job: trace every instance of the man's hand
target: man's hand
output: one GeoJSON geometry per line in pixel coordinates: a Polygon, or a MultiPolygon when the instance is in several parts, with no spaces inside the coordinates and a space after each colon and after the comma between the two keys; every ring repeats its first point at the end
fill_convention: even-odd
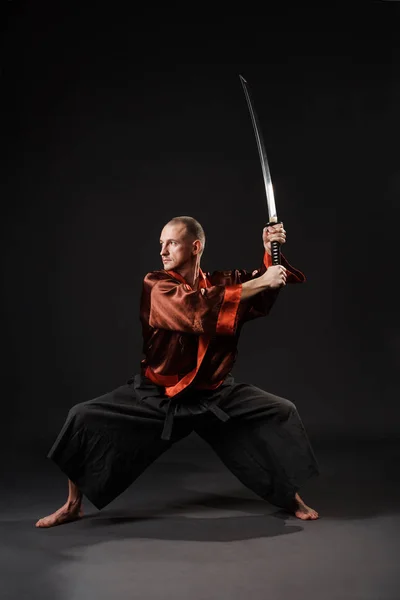
{"type": "Polygon", "coordinates": [[[283,227],[283,222],[275,225],[266,227],[263,230],[263,242],[265,250],[271,256],[271,242],[276,241],[283,245],[286,241],[286,232],[283,227]]]}
{"type": "Polygon", "coordinates": [[[287,273],[286,268],[281,265],[277,265],[273,266],[270,266],[264,274],[258,278],[265,288],[269,288],[274,289],[279,288],[286,285],[287,273]]]}

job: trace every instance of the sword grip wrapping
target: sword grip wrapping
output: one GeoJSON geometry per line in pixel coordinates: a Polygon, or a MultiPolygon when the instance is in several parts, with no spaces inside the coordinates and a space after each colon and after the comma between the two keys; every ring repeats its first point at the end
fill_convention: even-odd
{"type": "MultiPolygon", "coordinates": [[[[280,243],[276,241],[272,241],[271,244],[271,252],[272,262],[273,266],[282,264],[281,263],[281,251],[280,247],[281,245],[280,243]]],[[[268,222],[266,226],[273,226],[279,223],[281,223],[281,221],[275,221],[273,222],[268,222]]]]}
{"type": "Polygon", "coordinates": [[[272,241],[271,244],[271,248],[272,264],[275,265],[279,265],[281,264],[281,260],[280,243],[276,241],[272,241]]]}

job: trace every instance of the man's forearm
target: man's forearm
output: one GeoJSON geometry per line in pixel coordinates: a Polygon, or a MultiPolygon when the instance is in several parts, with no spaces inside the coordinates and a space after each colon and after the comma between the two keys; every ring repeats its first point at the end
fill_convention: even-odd
{"type": "Polygon", "coordinates": [[[267,289],[268,287],[260,277],[251,280],[246,282],[242,284],[242,292],[240,300],[241,302],[246,300],[267,289]]]}

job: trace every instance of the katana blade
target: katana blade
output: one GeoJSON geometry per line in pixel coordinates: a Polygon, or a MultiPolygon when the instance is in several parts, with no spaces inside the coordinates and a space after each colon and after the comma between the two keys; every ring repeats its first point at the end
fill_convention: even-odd
{"type": "MultiPolygon", "coordinates": [[[[278,219],[273,188],[272,181],[265,148],[257,115],[254,109],[252,98],[247,81],[240,75],[239,75],[247,102],[255,134],[262,170],[266,194],[268,214],[269,218],[269,224],[273,224],[278,223],[278,219]]],[[[280,244],[277,242],[272,242],[272,252],[273,264],[280,264],[280,244]]]]}
{"type": "Polygon", "coordinates": [[[270,222],[276,222],[278,221],[274,195],[271,176],[264,144],[262,137],[258,119],[254,108],[247,81],[240,75],[239,75],[243,88],[247,102],[253,125],[261,164],[266,193],[268,213],[270,222]]]}

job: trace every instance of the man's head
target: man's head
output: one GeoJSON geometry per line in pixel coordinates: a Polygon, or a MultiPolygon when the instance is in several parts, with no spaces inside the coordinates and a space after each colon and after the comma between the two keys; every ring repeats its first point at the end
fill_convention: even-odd
{"type": "Polygon", "coordinates": [[[176,270],[176,271],[190,267],[199,262],[205,246],[205,236],[203,228],[198,221],[191,217],[187,216],[181,216],[174,218],[165,225],[161,233],[160,241],[161,247],[160,252],[165,270],[176,270]]]}

